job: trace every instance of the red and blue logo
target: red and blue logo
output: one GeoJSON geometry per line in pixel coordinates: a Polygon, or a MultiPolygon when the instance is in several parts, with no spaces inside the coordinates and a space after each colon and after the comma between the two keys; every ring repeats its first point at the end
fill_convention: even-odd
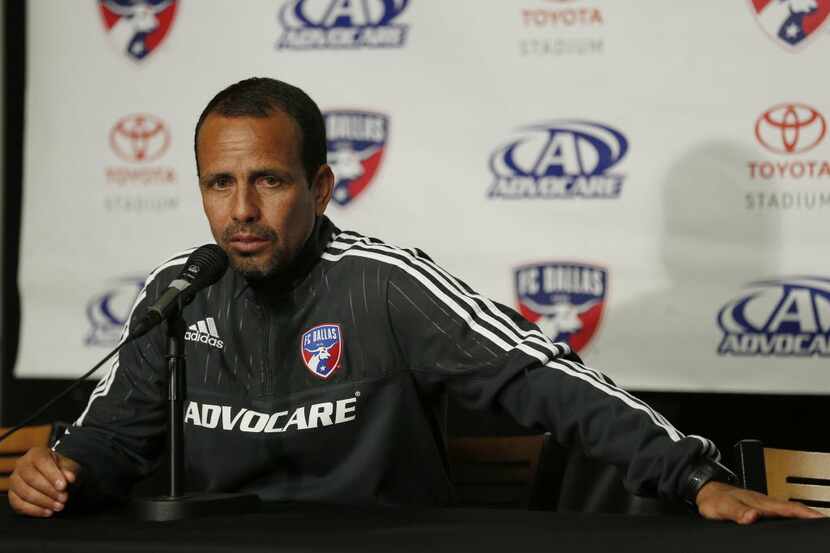
{"type": "Polygon", "coordinates": [[[365,190],[374,180],[382,161],[389,131],[389,120],[386,115],[368,111],[334,110],[324,112],[327,138],[327,157],[336,179],[331,198],[341,206],[347,205],[365,190]]]}
{"type": "Polygon", "coordinates": [[[166,37],[171,27],[176,11],[178,0],[99,0],[99,8],[107,31],[116,48],[124,53],[133,60],[140,61],[155,51],[160,44],[166,37]]]}
{"type": "Polygon", "coordinates": [[[276,49],[350,49],[373,48],[398,48],[404,46],[409,26],[395,22],[408,6],[410,0],[288,0],[283,4],[278,17],[284,31],[276,45],[276,49]]]}
{"type": "Polygon", "coordinates": [[[745,291],[722,307],[717,316],[717,322],[723,334],[718,349],[720,355],[775,357],[793,357],[830,356],[830,278],[815,276],[802,276],[756,282],[748,285],[745,291]]]}
{"type": "Polygon", "coordinates": [[[825,25],[830,14],[830,0],[750,0],[758,22],[764,31],[779,44],[786,48],[791,49],[802,45],[819,30],[825,25]]]}
{"type": "Polygon", "coordinates": [[[546,262],[518,267],[514,272],[518,311],[529,321],[536,324],[545,335],[555,342],[566,342],[577,352],[586,347],[599,327],[606,298],[608,279],[607,270],[601,267],[582,263],[560,262],[546,262]]]}
{"type": "Polygon", "coordinates": [[[494,180],[488,192],[489,198],[520,199],[605,199],[620,197],[625,176],[612,172],[628,151],[628,142],[623,134],[614,128],[594,122],[575,120],[556,120],[519,129],[515,137],[495,150],[491,155],[489,164],[494,180]]]}
{"type": "Polygon", "coordinates": [[[303,333],[300,342],[300,348],[303,361],[311,373],[320,378],[327,379],[332,375],[339,366],[343,347],[341,329],[339,324],[320,324],[303,333]]]}

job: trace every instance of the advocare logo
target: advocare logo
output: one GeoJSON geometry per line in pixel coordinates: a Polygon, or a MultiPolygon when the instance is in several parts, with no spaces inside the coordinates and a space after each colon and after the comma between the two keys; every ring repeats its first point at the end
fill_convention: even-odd
{"type": "Polygon", "coordinates": [[[717,322],[723,334],[718,350],[719,355],[728,355],[789,357],[830,356],[830,279],[816,276],[803,276],[762,281],[749,284],[744,292],[722,307],[717,316],[717,322]]]}
{"type": "Polygon", "coordinates": [[[110,134],[110,144],[116,155],[125,161],[139,163],[155,161],[165,154],[170,145],[171,138],[166,124],[161,119],[154,115],[145,113],[132,114],[122,118],[112,127],[110,134]]]}
{"type": "Polygon", "coordinates": [[[805,104],[793,103],[777,105],[764,112],[757,120],[755,127],[755,134],[760,144],[772,152],[780,154],[796,154],[808,151],[818,145],[826,135],[827,127],[826,120],[819,111],[805,104]]]}
{"type": "Polygon", "coordinates": [[[398,48],[404,46],[409,26],[395,22],[407,8],[410,0],[287,0],[278,13],[278,19],[284,30],[276,45],[276,49],[349,49],[372,48],[398,48]]]}
{"type": "Polygon", "coordinates": [[[86,313],[90,329],[84,341],[87,346],[113,347],[118,343],[123,328],[127,321],[131,307],[144,285],[145,280],[143,276],[134,275],[117,278],[107,283],[105,290],[97,294],[87,302],[86,313]]]}
{"type": "Polygon", "coordinates": [[[571,120],[557,120],[546,123],[525,127],[519,130],[516,137],[496,149],[490,156],[490,167],[494,180],[488,192],[490,198],[566,199],[574,198],[597,199],[619,198],[625,176],[611,172],[628,152],[628,142],[623,134],[612,127],[591,121],[571,120]]]}

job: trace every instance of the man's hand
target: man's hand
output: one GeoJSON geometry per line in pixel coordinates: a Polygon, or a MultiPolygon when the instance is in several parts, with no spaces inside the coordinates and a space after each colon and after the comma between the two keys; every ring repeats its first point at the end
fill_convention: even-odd
{"type": "Polygon", "coordinates": [[[77,481],[80,468],[78,463],[47,448],[41,446],[32,448],[16,462],[15,469],[10,478],[10,487],[8,495],[9,502],[14,511],[21,514],[37,517],[49,517],[64,508],[68,498],[68,485],[77,481]]]}
{"type": "Polygon", "coordinates": [[[729,520],[742,524],[751,524],[761,517],[820,518],[825,517],[821,513],[799,503],[775,499],[760,493],[735,487],[724,483],[711,481],[701,488],[695,500],[701,515],[707,519],[720,520],[729,520]]]}

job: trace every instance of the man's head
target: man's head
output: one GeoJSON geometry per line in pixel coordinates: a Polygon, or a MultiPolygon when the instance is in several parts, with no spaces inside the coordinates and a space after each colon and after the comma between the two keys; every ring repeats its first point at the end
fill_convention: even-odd
{"type": "Polygon", "coordinates": [[[323,117],[315,103],[300,89],[273,79],[255,78],[239,82],[222,91],[210,101],[198,121],[194,138],[197,169],[204,208],[216,242],[228,253],[233,267],[248,278],[259,279],[282,272],[290,265],[311,233],[316,216],[322,215],[330,198],[334,177],[326,161],[326,143],[323,117]]]}

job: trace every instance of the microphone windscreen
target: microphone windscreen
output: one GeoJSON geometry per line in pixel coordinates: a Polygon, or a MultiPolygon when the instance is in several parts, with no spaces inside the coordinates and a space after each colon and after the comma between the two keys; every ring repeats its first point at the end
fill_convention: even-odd
{"type": "Polygon", "coordinates": [[[219,280],[228,268],[229,263],[227,255],[217,244],[206,244],[196,249],[188,258],[180,277],[189,281],[192,293],[211,285],[219,280]]]}

